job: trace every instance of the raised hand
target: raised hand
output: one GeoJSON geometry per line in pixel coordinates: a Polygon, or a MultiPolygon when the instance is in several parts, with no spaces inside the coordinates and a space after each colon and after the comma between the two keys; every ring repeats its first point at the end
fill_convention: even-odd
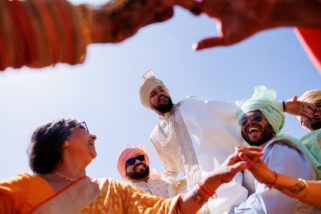
{"type": "Polygon", "coordinates": [[[285,107],[284,111],[290,114],[296,115],[299,116],[304,116],[310,118],[311,118],[314,116],[314,112],[317,111],[316,105],[312,103],[305,102],[299,101],[298,100],[297,96],[294,96],[293,98],[285,103],[285,107]]]}
{"type": "Polygon", "coordinates": [[[218,22],[217,27],[218,27],[219,35],[214,37],[208,38],[201,40],[194,45],[194,49],[199,50],[212,47],[219,46],[226,46],[234,44],[243,40],[251,36],[257,32],[267,28],[267,22],[272,11],[275,5],[275,0],[205,0],[199,4],[201,4],[200,9],[201,7],[202,12],[213,18],[218,22]]]}

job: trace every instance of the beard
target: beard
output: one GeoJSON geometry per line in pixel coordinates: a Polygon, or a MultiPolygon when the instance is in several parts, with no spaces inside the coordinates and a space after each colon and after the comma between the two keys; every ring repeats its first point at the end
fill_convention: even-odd
{"type": "Polygon", "coordinates": [[[317,130],[321,128],[321,120],[311,123],[311,126],[312,130],[317,130]]]}
{"type": "Polygon", "coordinates": [[[172,111],[173,107],[174,106],[172,101],[170,97],[168,97],[168,101],[167,104],[160,104],[156,106],[156,105],[151,104],[151,107],[155,109],[159,112],[162,113],[166,113],[172,111]]]}
{"type": "Polygon", "coordinates": [[[139,164],[136,166],[135,167],[133,172],[128,172],[127,174],[128,178],[130,178],[132,180],[142,180],[148,177],[149,177],[150,170],[148,165],[144,164],[143,163],[144,167],[144,170],[138,171],[136,171],[136,167],[139,166],[139,164]]]}
{"type": "Polygon", "coordinates": [[[251,139],[246,132],[247,131],[241,131],[242,136],[243,138],[249,145],[254,146],[259,146],[267,142],[274,137],[274,132],[272,126],[269,124],[264,127],[262,127],[262,132],[260,138],[254,141],[252,140],[251,139]]]}

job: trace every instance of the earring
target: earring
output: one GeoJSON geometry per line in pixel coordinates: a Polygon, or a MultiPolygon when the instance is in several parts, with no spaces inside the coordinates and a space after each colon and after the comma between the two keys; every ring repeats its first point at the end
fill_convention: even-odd
{"type": "Polygon", "coordinates": [[[70,143],[67,139],[64,143],[64,147],[63,145],[64,148],[69,146],[70,143]]]}

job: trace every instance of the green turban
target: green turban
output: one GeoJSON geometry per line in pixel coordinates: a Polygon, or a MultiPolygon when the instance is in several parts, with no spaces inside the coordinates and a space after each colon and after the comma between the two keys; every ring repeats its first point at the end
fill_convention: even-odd
{"type": "Polygon", "coordinates": [[[276,100],[276,93],[273,89],[269,89],[264,86],[256,86],[254,89],[254,93],[250,99],[245,102],[241,105],[241,110],[239,114],[239,118],[240,118],[246,113],[253,111],[259,110],[265,117],[273,128],[276,134],[278,134],[282,128],[283,127],[285,118],[284,119],[283,111],[280,107],[276,100]]]}

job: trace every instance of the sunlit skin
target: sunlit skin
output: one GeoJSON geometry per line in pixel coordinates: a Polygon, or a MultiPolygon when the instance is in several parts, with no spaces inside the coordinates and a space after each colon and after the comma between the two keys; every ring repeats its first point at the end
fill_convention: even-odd
{"type": "Polygon", "coordinates": [[[95,135],[88,133],[84,127],[80,125],[73,129],[73,130],[67,140],[69,143],[65,146],[64,151],[63,150],[64,155],[70,155],[75,161],[77,160],[83,164],[88,165],[97,155],[95,148],[95,141],[97,137],[95,135]]]}
{"type": "MultiPolygon", "coordinates": [[[[157,113],[161,115],[165,115],[166,112],[161,112],[154,107],[162,106],[165,106],[169,104],[170,102],[170,95],[162,88],[164,87],[158,86],[150,92],[150,105],[152,109],[153,110],[157,113]]],[[[169,106],[168,113],[170,111],[173,109],[170,107],[169,106]]]]}
{"type": "Polygon", "coordinates": [[[247,122],[242,125],[241,128],[241,132],[244,139],[245,140],[251,145],[255,146],[259,146],[263,144],[275,136],[273,129],[267,120],[264,116],[260,111],[252,111],[243,115],[242,118],[245,117],[247,118],[247,122]],[[257,117],[259,114],[260,118],[257,117]],[[257,120],[253,119],[256,118],[257,120]]]}
{"type": "Polygon", "coordinates": [[[311,131],[316,130],[321,128],[321,100],[317,100],[319,101],[314,102],[315,106],[315,110],[312,118],[307,118],[309,117],[303,116],[301,118],[301,125],[307,129],[311,131]]]}

